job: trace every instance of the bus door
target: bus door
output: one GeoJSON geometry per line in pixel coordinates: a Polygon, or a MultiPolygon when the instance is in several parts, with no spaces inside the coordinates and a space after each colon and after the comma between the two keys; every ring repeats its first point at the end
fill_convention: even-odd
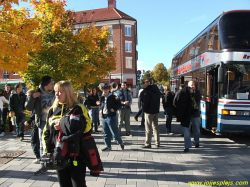
{"type": "Polygon", "coordinates": [[[207,89],[206,108],[206,129],[213,130],[217,129],[217,115],[218,97],[218,85],[217,81],[218,73],[218,69],[213,67],[211,69],[207,70],[207,89]]]}

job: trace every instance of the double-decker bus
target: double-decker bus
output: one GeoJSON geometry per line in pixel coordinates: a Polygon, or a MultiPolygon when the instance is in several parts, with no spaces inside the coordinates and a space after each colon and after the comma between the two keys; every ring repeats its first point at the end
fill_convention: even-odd
{"type": "Polygon", "coordinates": [[[198,89],[200,90],[202,98],[200,108],[201,110],[202,128],[220,133],[250,133],[250,51],[250,10],[233,10],[223,13],[210,24],[183,48],[176,54],[172,60],[171,73],[171,83],[173,86],[173,90],[177,90],[180,84],[187,84],[188,81],[193,80],[197,83],[198,89]]]}

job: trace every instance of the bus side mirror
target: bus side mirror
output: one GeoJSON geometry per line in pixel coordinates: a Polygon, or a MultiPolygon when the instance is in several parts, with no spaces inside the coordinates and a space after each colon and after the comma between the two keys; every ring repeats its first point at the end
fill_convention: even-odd
{"type": "Polygon", "coordinates": [[[224,83],[224,67],[223,62],[220,62],[220,65],[218,69],[218,83],[224,83]]]}

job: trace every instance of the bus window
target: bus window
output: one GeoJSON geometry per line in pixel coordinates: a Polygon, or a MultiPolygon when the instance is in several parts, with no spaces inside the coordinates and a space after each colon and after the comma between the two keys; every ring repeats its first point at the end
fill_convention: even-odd
{"type": "Polygon", "coordinates": [[[218,25],[215,25],[215,26],[211,28],[209,32],[209,36],[208,49],[211,50],[220,50],[220,44],[218,34],[218,25]]]}
{"type": "Polygon", "coordinates": [[[205,51],[206,49],[206,37],[207,33],[205,33],[197,39],[196,43],[195,47],[196,45],[195,54],[196,55],[197,55],[205,51]]]}
{"type": "Polygon", "coordinates": [[[206,99],[205,83],[205,69],[201,69],[204,71],[200,71],[199,74],[199,80],[198,87],[201,94],[201,97],[204,102],[206,99]]]}
{"type": "Polygon", "coordinates": [[[193,43],[189,45],[187,49],[187,53],[185,61],[186,60],[188,60],[193,58],[195,54],[195,43],[193,43]]]}
{"type": "Polygon", "coordinates": [[[211,75],[207,73],[207,88],[206,97],[210,97],[210,81],[212,77],[211,75]]]}
{"type": "Polygon", "coordinates": [[[249,99],[250,85],[250,65],[246,64],[231,64],[226,66],[225,77],[225,82],[223,85],[223,92],[222,97],[229,99],[249,99]]]}
{"type": "Polygon", "coordinates": [[[245,12],[242,11],[238,12],[233,12],[226,14],[220,19],[219,24],[219,33],[222,46],[222,49],[249,49],[250,47],[250,36],[249,32],[250,28],[250,21],[249,16],[250,18],[250,12],[245,12]]]}

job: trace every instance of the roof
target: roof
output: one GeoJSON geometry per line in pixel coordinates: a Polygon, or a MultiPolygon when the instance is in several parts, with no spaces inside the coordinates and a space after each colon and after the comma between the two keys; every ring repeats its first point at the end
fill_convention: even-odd
{"type": "Polygon", "coordinates": [[[123,19],[136,21],[137,20],[130,16],[115,8],[100,8],[102,9],[97,9],[81,11],[75,12],[75,24],[94,22],[105,21],[112,20],[116,20],[123,19]]]}

